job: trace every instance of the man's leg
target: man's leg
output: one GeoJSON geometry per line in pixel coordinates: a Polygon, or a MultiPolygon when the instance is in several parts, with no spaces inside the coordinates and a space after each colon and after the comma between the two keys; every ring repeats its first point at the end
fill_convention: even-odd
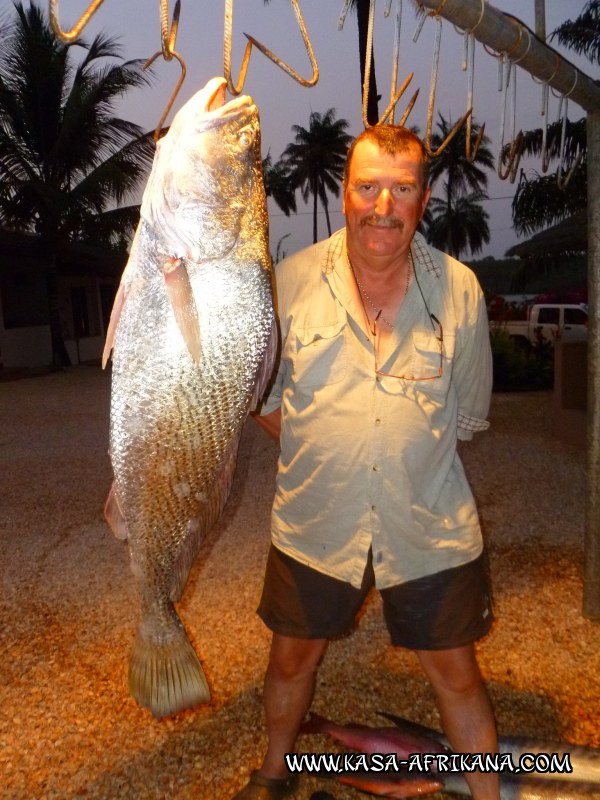
{"type": "Polygon", "coordinates": [[[288,774],[284,758],[286,753],[293,752],[300,724],[309,708],[313,694],[317,669],[327,645],[327,639],[297,639],[273,633],[268,667],[265,679],[263,698],[265,709],[268,740],[268,749],[259,772],[265,777],[277,778],[288,774]]]}
{"type": "MultiPolygon", "coordinates": [[[[498,749],[496,729],[492,707],[477,662],[473,644],[446,650],[417,651],[418,656],[435,692],[444,730],[453,750],[459,753],[496,753],[498,749]]],[[[474,800],[500,800],[498,774],[474,772],[465,775],[474,800]]]]}

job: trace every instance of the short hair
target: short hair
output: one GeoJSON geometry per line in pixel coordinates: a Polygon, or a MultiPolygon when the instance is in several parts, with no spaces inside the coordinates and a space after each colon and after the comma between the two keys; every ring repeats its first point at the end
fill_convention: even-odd
{"type": "Polygon", "coordinates": [[[416,147],[421,154],[424,175],[423,188],[427,187],[428,177],[428,166],[429,158],[422,141],[413,130],[403,126],[387,124],[379,124],[367,128],[354,139],[347,152],[343,178],[346,183],[349,176],[351,160],[356,146],[363,141],[370,141],[377,145],[385,154],[392,155],[409,151],[412,147],[416,147]]]}

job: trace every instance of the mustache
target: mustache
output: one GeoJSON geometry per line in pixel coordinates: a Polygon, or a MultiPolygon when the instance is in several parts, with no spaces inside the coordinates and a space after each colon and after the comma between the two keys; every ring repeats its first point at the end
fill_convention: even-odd
{"type": "Polygon", "coordinates": [[[384,217],[376,214],[373,214],[361,220],[360,225],[362,227],[369,225],[373,225],[381,227],[392,228],[403,228],[403,222],[395,217],[388,216],[384,217]]]}

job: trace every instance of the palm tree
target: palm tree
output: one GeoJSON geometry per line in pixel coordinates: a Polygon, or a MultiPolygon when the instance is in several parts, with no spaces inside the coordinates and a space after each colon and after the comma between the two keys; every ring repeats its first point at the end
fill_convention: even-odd
{"type": "Polygon", "coordinates": [[[589,0],[583,9],[579,17],[574,21],[568,20],[556,29],[551,35],[550,39],[557,38],[560,44],[571,49],[579,55],[583,55],[593,62],[600,62],[600,0],[589,0]]]}
{"type": "MultiPolygon", "coordinates": [[[[466,157],[466,129],[463,125],[440,154],[430,160],[428,167],[429,184],[433,187],[440,178],[445,177],[447,182],[447,195],[453,195],[470,190],[474,192],[482,191],[487,185],[488,177],[483,168],[494,169],[494,159],[489,147],[490,139],[485,134],[473,160],[466,157]]],[[[432,136],[431,145],[434,150],[438,148],[452,129],[454,123],[448,122],[440,112],[437,129],[432,136]]],[[[480,126],[474,121],[471,128],[471,151],[474,152],[474,145],[480,131],[480,126]]]]}
{"type": "Polygon", "coordinates": [[[145,133],[136,125],[112,115],[114,104],[128,89],[149,83],[141,61],[111,63],[119,54],[116,42],[105,35],[98,35],[90,45],[81,40],[69,47],[57,41],[44,14],[34,4],[27,9],[17,1],[15,18],[4,28],[0,66],[0,225],[14,230],[37,233],[43,243],[54,368],[70,364],[61,328],[57,288],[57,256],[70,241],[83,240],[94,244],[115,245],[136,227],[139,210],[137,206],[118,207],[135,190],[152,160],[155,148],[151,133],[145,133]],[[72,48],[77,45],[84,50],[83,59],[76,65],[72,48]]]}
{"type": "MultiPolygon", "coordinates": [[[[480,204],[487,199],[486,189],[488,177],[483,168],[494,168],[494,159],[488,146],[490,139],[484,135],[474,156],[470,160],[466,155],[466,129],[462,127],[441,153],[430,161],[428,169],[429,183],[432,187],[442,180],[443,196],[431,198],[425,219],[426,237],[430,243],[458,258],[468,246],[472,253],[477,253],[490,238],[487,214],[480,204]]],[[[447,136],[454,125],[440,114],[437,129],[432,138],[432,148],[437,149],[447,136]]],[[[480,132],[480,126],[474,122],[471,131],[471,152],[474,153],[474,144],[480,132]]]]}
{"type": "Polygon", "coordinates": [[[331,192],[335,197],[339,196],[341,182],[345,162],[346,152],[352,138],[346,131],[350,124],[344,118],[335,120],[335,108],[330,108],[324,115],[311,111],[308,129],[298,125],[292,125],[292,131],[295,135],[295,141],[287,145],[282,156],[282,161],[288,166],[293,188],[300,188],[303,200],[307,202],[309,195],[313,195],[313,241],[317,242],[317,202],[319,198],[326,214],[329,236],[331,232],[328,210],[327,192],[331,192]]]}
{"type": "MultiPolygon", "coordinates": [[[[530,234],[562,221],[578,211],[584,210],[587,206],[587,156],[586,121],[585,117],[576,122],[566,121],[564,152],[561,154],[561,123],[549,124],[547,131],[547,153],[548,163],[560,160],[564,174],[573,166],[573,171],[565,185],[559,186],[555,174],[541,175],[534,170],[528,176],[522,168],[519,181],[512,203],[512,212],[513,222],[516,232],[520,234],[530,234]]],[[[542,128],[524,132],[521,145],[523,156],[541,156],[543,148],[543,133],[542,128]]]]}
{"type": "Polygon", "coordinates": [[[290,216],[290,213],[296,213],[296,204],[295,191],[291,181],[290,168],[288,164],[279,159],[274,165],[269,151],[266,156],[262,161],[264,186],[267,197],[272,197],[274,201],[281,210],[286,216],[290,216]]]}
{"type": "Polygon", "coordinates": [[[474,254],[482,250],[482,246],[490,242],[490,233],[488,223],[489,216],[480,204],[487,198],[487,194],[476,191],[469,194],[457,194],[453,196],[447,195],[446,199],[432,198],[429,204],[429,208],[431,216],[427,231],[427,239],[433,246],[443,250],[458,259],[467,248],[474,254]]]}

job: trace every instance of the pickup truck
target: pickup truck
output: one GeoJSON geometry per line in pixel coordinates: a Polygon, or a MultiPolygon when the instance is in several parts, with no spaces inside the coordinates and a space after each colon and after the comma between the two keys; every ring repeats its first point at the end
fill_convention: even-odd
{"type": "Polygon", "coordinates": [[[517,340],[521,344],[528,346],[545,340],[553,345],[558,338],[565,342],[582,341],[587,341],[588,329],[588,314],[586,305],[568,304],[535,304],[527,307],[527,318],[523,320],[501,320],[489,322],[491,330],[504,330],[517,340]]]}

